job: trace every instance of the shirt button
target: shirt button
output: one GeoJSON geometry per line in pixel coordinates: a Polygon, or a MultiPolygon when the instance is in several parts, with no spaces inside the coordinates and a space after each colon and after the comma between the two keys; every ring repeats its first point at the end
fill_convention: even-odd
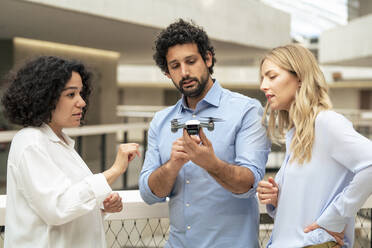
{"type": "Polygon", "coordinates": [[[191,228],[191,226],[187,226],[187,229],[190,230],[191,228]]]}
{"type": "Polygon", "coordinates": [[[191,182],[188,180],[186,180],[186,183],[189,184],[191,182]]]}
{"type": "Polygon", "coordinates": [[[189,207],[191,205],[188,203],[186,203],[186,206],[189,207]]]}

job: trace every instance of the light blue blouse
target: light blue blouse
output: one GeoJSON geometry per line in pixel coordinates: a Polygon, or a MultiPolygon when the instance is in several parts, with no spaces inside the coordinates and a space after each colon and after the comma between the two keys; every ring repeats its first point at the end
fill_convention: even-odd
{"type": "Polygon", "coordinates": [[[310,162],[300,165],[295,162],[289,163],[291,156],[289,147],[294,133],[294,128],[288,132],[286,138],[286,156],[282,166],[275,179],[279,186],[279,192],[278,205],[276,209],[271,205],[267,206],[269,214],[275,218],[273,231],[268,247],[273,248],[281,248],[302,247],[334,240],[324,229],[318,229],[309,233],[304,233],[303,229],[314,222],[329,230],[340,232],[345,229],[345,247],[352,247],[354,239],[354,228],[355,214],[372,192],[372,186],[369,182],[372,178],[372,142],[355,131],[352,127],[352,123],[343,116],[333,111],[323,111],[318,114],[315,123],[315,138],[310,162]]]}

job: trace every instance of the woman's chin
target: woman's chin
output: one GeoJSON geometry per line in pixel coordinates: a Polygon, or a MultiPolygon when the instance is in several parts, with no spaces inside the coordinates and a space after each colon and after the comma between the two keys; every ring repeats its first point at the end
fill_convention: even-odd
{"type": "Polygon", "coordinates": [[[272,111],[275,111],[280,110],[276,104],[272,104],[272,102],[269,106],[272,111]]]}
{"type": "Polygon", "coordinates": [[[81,126],[81,124],[80,120],[78,121],[74,121],[74,122],[69,124],[64,127],[65,128],[73,128],[81,126]]]}

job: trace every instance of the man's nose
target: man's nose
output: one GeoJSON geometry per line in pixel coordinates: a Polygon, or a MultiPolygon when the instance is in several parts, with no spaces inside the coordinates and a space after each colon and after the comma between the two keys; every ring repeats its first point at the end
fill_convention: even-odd
{"type": "Polygon", "coordinates": [[[189,69],[187,65],[183,64],[182,63],[181,68],[182,77],[185,78],[189,76],[189,69]]]}

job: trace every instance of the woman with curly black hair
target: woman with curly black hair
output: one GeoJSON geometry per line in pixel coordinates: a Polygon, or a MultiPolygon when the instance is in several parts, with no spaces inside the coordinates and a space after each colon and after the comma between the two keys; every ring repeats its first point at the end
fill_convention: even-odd
{"type": "Polygon", "coordinates": [[[106,247],[105,235],[103,227],[102,212],[118,212],[122,210],[122,202],[120,197],[117,193],[113,193],[110,186],[120,175],[126,171],[128,164],[135,156],[139,155],[138,144],[121,144],[114,163],[110,169],[98,174],[93,174],[74,149],[74,141],[63,132],[63,128],[80,126],[87,109],[89,96],[91,92],[91,75],[81,63],[52,56],[43,56],[28,62],[9,78],[10,85],[2,99],[6,115],[12,123],[24,126],[14,137],[12,141],[8,159],[5,247],[27,248],[32,247],[98,247],[106,247]]]}

